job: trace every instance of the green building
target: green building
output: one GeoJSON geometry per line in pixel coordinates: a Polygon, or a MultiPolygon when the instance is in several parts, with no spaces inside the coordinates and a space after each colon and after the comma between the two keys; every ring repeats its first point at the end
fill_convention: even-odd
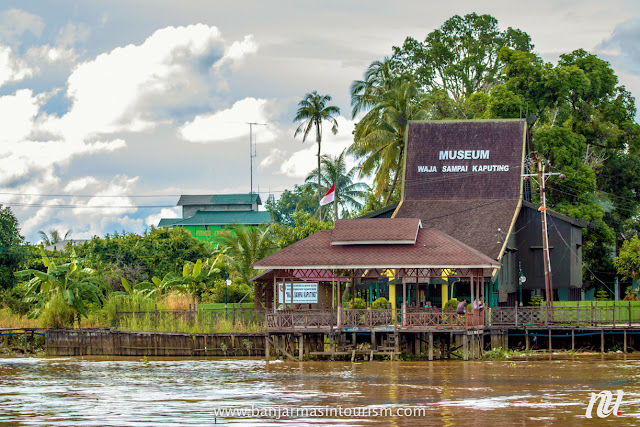
{"type": "Polygon", "coordinates": [[[158,225],[159,228],[182,227],[187,230],[195,237],[200,240],[216,244],[220,237],[231,233],[228,226],[235,225],[249,227],[260,227],[270,222],[270,214],[265,211],[258,211],[258,206],[262,204],[258,194],[222,194],[218,195],[182,195],[176,205],[182,207],[182,218],[161,219],[158,225]]]}

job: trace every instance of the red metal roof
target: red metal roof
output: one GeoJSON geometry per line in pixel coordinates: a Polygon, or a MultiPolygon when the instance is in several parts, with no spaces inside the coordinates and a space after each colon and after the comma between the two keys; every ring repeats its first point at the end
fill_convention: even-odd
{"type": "Polygon", "coordinates": [[[342,219],[335,222],[334,229],[331,235],[331,245],[337,245],[387,244],[414,244],[421,224],[420,219],[414,218],[391,219],[389,218],[369,218],[365,219],[342,219]]]}
{"type": "Polygon", "coordinates": [[[501,264],[467,245],[435,229],[430,229],[419,229],[415,244],[379,244],[331,245],[333,230],[322,230],[275,253],[253,264],[254,269],[292,269],[377,268],[498,268],[501,264]]]}

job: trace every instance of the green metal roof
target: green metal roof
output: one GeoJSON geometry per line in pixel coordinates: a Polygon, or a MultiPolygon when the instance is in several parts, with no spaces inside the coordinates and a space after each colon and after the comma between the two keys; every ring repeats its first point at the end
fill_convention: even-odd
{"type": "MultiPolygon", "coordinates": [[[[270,223],[271,217],[268,212],[248,211],[197,211],[193,217],[176,220],[169,225],[221,225],[236,224],[243,225],[270,223]]],[[[168,220],[162,219],[161,223],[168,220]]]]}
{"type": "Polygon", "coordinates": [[[201,205],[249,205],[253,203],[261,204],[261,200],[258,193],[248,194],[250,193],[243,193],[241,194],[193,195],[181,195],[179,200],[176,206],[201,205]]]}
{"type": "Polygon", "coordinates": [[[158,225],[158,227],[170,227],[177,223],[178,222],[182,221],[182,218],[172,218],[170,219],[164,218],[162,219],[161,219],[158,225]]]}
{"type": "Polygon", "coordinates": [[[256,202],[261,205],[261,202],[259,196],[256,192],[252,194],[221,194],[212,196],[210,202],[215,205],[221,205],[244,204],[251,204],[256,202]]]}

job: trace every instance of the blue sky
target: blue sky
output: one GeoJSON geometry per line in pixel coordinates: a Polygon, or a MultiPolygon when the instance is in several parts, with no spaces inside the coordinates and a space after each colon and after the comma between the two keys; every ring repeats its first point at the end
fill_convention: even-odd
{"type": "Polygon", "coordinates": [[[528,6],[510,1],[479,2],[466,1],[430,2],[330,1],[309,8],[295,1],[247,1],[223,2],[201,1],[3,1],[0,14],[0,204],[11,206],[28,241],[38,242],[37,230],[72,230],[72,237],[83,238],[119,231],[141,232],[161,218],[179,215],[175,205],[179,194],[249,192],[249,122],[269,123],[256,129],[257,157],[254,161],[254,190],[259,189],[263,198],[299,183],[314,166],[316,146],[293,138],[295,126],[292,122],[298,101],[309,91],[331,94],[341,110],[338,135],[324,134],[323,153],[336,155],[349,145],[354,122],[350,117],[349,86],[371,62],[389,55],[408,35],[420,40],[454,14],[488,13],[498,18],[501,28],[516,27],[531,35],[537,54],[554,63],[560,54],[583,48],[610,62],[621,82],[637,97],[640,93],[640,3],[631,1],[540,1],[528,6]]]}

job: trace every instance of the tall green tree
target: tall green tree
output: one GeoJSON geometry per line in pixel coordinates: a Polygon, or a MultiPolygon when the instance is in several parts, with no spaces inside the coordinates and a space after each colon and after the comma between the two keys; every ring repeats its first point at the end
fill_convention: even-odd
{"type": "MultiPolygon", "coordinates": [[[[355,167],[347,171],[345,156],[344,150],[338,157],[322,156],[320,173],[323,190],[328,188],[335,183],[334,207],[334,219],[338,219],[338,206],[341,207],[343,214],[350,208],[355,209],[362,209],[362,204],[361,200],[366,196],[369,186],[362,182],[353,182],[359,169],[355,167]]],[[[306,182],[309,183],[315,179],[318,174],[318,169],[313,169],[306,178],[306,182]]]]}
{"type": "Polygon", "coordinates": [[[299,185],[295,184],[293,191],[285,190],[277,201],[268,201],[264,204],[266,209],[271,215],[272,221],[290,227],[295,225],[293,214],[299,210],[312,214],[318,210],[319,202],[316,196],[315,186],[305,185],[299,185]]]}
{"type": "MultiPolygon", "coordinates": [[[[295,117],[294,122],[302,121],[294,133],[294,137],[302,133],[304,143],[311,132],[315,127],[315,138],[318,145],[318,183],[318,200],[322,199],[320,170],[321,156],[321,146],[323,122],[327,121],[332,126],[331,130],[334,135],[338,132],[338,122],[334,116],[340,114],[340,110],[338,107],[326,104],[332,100],[331,95],[321,95],[314,91],[305,95],[304,99],[298,103],[298,109],[295,117]]],[[[321,216],[322,209],[319,205],[319,211],[321,216]]]]}
{"type": "Polygon", "coordinates": [[[298,209],[293,215],[294,221],[294,226],[285,226],[281,224],[275,224],[271,226],[271,237],[278,249],[284,248],[296,242],[312,235],[318,231],[333,228],[333,224],[328,221],[323,221],[313,217],[310,213],[298,209]]]}
{"type": "Polygon", "coordinates": [[[477,92],[489,92],[500,80],[502,70],[504,66],[498,59],[500,49],[505,46],[521,51],[529,52],[533,48],[530,37],[524,32],[510,27],[504,31],[500,31],[497,19],[489,15],[480,15],[474,13],[463,16],[456,15],[450,18],[439,28],[428,34],[422,43],[408,36],[402,47],[395,47],[392,59],[396,68],[406,70],[412,74],[427,92],[440,91],[451,101],[454,107],[453,111],[457,118],[466,118],[467,114],[463,107],[466,98],[477,92]]]}
{"type": "Polygon", "coordinates": [[[18,221],[9,207],[3,207],[0,203],[0,289],[7,289],[12,287],[16,284],[16,279],[13,273],[19,268],[23,260],[23,252],[20,248],[24,241],[24,237],[20,235],[20,230],[18,221]]]}
{"type": "Polygon", "coordinates": [[[610,255],[620,236],[634,234],[629,230],[638,214],[640,183],[640,156],[640,127],[634,120],[636,112],[635,101],[625,88],[618,85],[617,77],[607,62],[581,49],[562,55],[557,65],[543,62],[535,55],[506,48],[500,52],[500,58],[504,63],[504,90],[523,99],[528,108],[539,119],[531,126],[532,149],[541,153],[555,169],[566,175],[566,181],[550,178],[547,188],[548,199],[555,209],[577,218],[588,220],[592,224],[583,234],[583,250],[585,263],[588,267],[586,278],[592,278],[592,272],[603,281],[612,275],[614,268],[610,255]]]}
{"type": "Polygon", "coordinates": [[[392,82],[389,89],[380,92],[376,97],[375,103],[355,128],[354,135],[354,142],[347,151],[363,161],[360,167],[360,176],[368,176],[375,172],[374,185],[377,195],[385,194],[385,205],[389,202],[403,171],[405,148],[405,135],[406,125],[409,120],[420,120],[429,118],[429,100],[416,82],[406,76],[401,76],[392,82]]]}

